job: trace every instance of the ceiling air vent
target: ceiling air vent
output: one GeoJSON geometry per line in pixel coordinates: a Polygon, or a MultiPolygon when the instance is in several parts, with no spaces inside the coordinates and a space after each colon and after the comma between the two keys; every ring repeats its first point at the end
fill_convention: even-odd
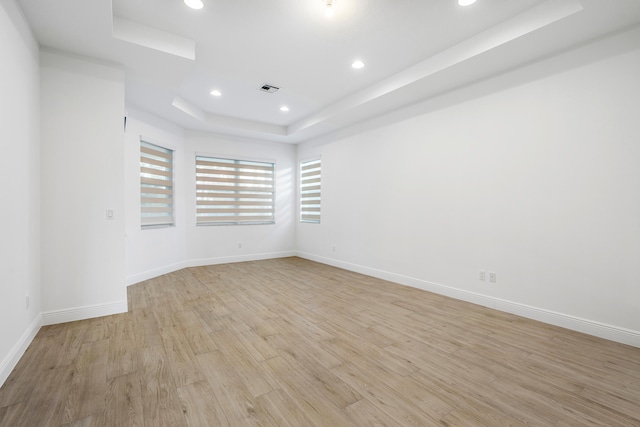
{"type": "Polygon", "coordinates": [[[279,90],[279,87],[278,87],[265,83],[260,88],[261,91],[269,93],[274,93],[279,90]]]}

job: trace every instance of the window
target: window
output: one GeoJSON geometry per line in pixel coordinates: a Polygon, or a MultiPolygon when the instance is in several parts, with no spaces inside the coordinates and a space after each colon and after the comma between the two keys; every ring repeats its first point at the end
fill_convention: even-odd
{"type": "Polygon", "coordinates": [[[173,151],[145,141],[141,140],[140,155],[141,210],[141,223],[143,228],[174,225],[173,213],[173,151]]]}
{"type": "Polygon", "coordinates": [[[321,207],[321,159],[300,162],[300,222],[320,223],[321,207]]]}
{"type": "Polygon", "coordinates": [[[275,222],[274,213],[275,194],[274,179],[274,163],[196,156],[196,219],[198,225],[264,224],[271,224],[275,222]]]}

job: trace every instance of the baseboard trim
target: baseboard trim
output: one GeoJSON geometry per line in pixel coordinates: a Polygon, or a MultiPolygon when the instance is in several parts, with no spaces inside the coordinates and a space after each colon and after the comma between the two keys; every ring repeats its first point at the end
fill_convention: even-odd
{"type": "Polygon", "coordinates": [[[640,331],[636,331],[545,309],[468,291],[437,283],[427,281],[386,271],[299,251],[296,256],[306,259],[367,275],[461,300],[546,323],[636,347],[640,347],[640,331]]]}
{"type": "Polygon", "coordinates": [[[253,254],[244,255],[221,257],[190,260],[185,262],[185,267],[195,267],[222,264],[233,263],[271,259],[291,257],[297,256],[297,251],[284,251],[280,252],[253,254]]]}
{"type": "Polygon", "coordinates": [[[124,313],[128,311],[127,300],[109,303],[93,305],[46,312],[42,314],[42,325],[50,325],[93,318],[98,317],[124,313]]]}
{"type": "Polygon", "coordinates": [[[298,256],[296,251],[284,251],[278,252],[254,254],[208,258],[197,259],[184,261],[165,266],[139,273],[134,274],[126,278],[127,287],[150,279],[151,279],[183,269],[183,268],[232,263],[272,259],[298,256]]]}
{"type": "Polygon", "coordinates": [[[185,262],[181,261],[176,263],[135,274],[127,277],[126,280],[126,285],[130,286],[143,281],[155,278],[162,275],[171,273],[182,269],[186,267],[185,262]]]}
{"type": "Polygon", "coordinates": [[[2,386],[25,352],[35,337],[42,325],[42,316],[38,314],[35,318],[0,364],[0,387],[2,386]]]}

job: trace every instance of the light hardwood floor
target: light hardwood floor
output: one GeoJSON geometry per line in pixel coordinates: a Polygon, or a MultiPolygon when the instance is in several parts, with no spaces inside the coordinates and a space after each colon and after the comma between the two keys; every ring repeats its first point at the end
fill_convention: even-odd
{"type": "Polygon", "coordinates": [[[622,345],[388,282],[296,258],[289,258],[186,269],[129,287],[129,313],[42,328],[0,391],[0,426],[352,426],[640,426],[640,349],[622,345]]]}

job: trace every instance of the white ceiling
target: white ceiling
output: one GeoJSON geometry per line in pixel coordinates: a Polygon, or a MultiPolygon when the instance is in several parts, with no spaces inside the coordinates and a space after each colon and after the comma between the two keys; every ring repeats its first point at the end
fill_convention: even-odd
{"type": "Polygon", "coordinates": [[[120,64],[125,68],[127,104],[175,123],[183,128],[294,143],[316,137],[457,88],[625,28],[640,25],[640,0],[480,0],[465,9],[452,0],[337,0],[333,17],[325,17],[322,0],[204,0],[204,9],[192,10],[179,0],[18,0],[41,45],[120,64]],[[272,95],[257,90],[265,82],[282,88],[272,95]],[[367,65],[358,71],[350,67],[356,58],[367,65]],[[217,98],[209,94],[214,87],[223,93],[217,98]],[[280,112],[280,105],[288,105],[290,112],[280,112]]]}

